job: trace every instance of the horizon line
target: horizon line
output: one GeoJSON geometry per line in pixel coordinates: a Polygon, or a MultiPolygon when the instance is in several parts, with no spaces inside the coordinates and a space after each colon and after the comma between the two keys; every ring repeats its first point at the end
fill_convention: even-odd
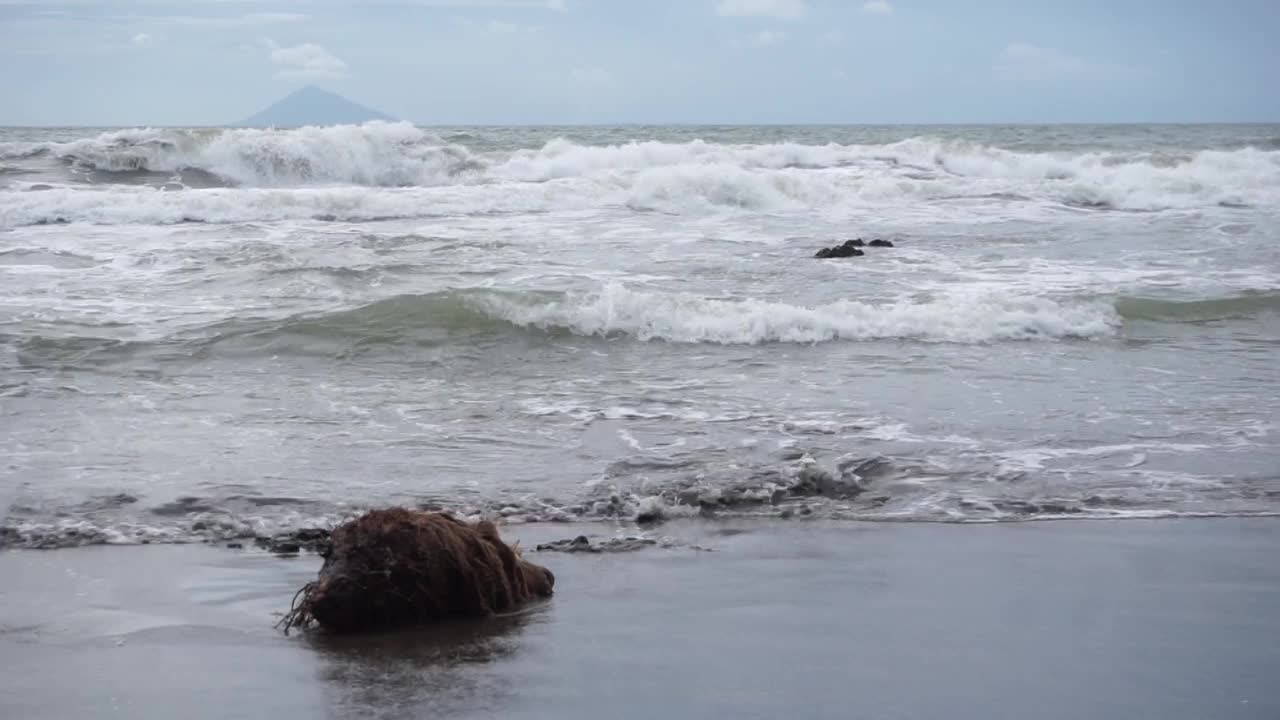
{"type": "Polygon", "coordinates": [[[300,125],[246,125],[239,123],[207,124],[157,124],[139,123],[117,124],[0,124],[1,129],[74,129],[103,130],[127,128],[186,129],[296,129],[304,127],[330,127],[344,125],[362,125],[370,122],[407,123],[420,128],[472,127],[477,128],[547,128],[570,127],[593,128],[620,127],[713,127],[736,128],[763,127],[967,127],[1087,126],[1203,126],[1280,125],[1280,120],[1191,120],[1107,121],[954,121],[868,122],[815,121],[793,122],[717,122],[713,121],[681,122],[628,121],[618,122],[554,122],[520,123],[485,122],[478,123],[456,122],[419,122],[399,119],[385,120],[373,119],[358,123],[312,123],[300,125]]]}

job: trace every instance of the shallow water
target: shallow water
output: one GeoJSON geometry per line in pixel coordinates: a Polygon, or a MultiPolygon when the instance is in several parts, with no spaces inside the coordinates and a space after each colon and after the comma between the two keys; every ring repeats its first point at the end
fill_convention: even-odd
{"type": "MultiPolygon", "coordinates": [[[[418,128],[376,125],[305,130],[0,130],[0,503],[9,508],[0,542],[35,545],[221,538],[329,521],[370,504],[408,501],[531,519],[574,518],[660,507],[676,515],[680,489],[769,488],[794,473],[802,453],[831,468],[843,459],[886,457],[859,498],[814,503],[817,513],[861,519],[975,521],[1050,518],[1280,513],[1280,453],[1274,397],[1280,373],[1280,126],[418,128]],[[849,237],[890,238],[897,246],[845,260],[814,261],[814,250],[849,237]]],[[[769,504],[734,511],[779,513],[769,504]]]]}

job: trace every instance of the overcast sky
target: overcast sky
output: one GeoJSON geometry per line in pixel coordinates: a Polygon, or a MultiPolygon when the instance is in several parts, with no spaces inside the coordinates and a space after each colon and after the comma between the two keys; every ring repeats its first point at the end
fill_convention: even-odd
{"type": "Polygon", "coordinates": [[[662,123],[872,123],[1160,121],[1280,121],[1280,1],[1124,0],[291,0],[0,0],[0,125],[188,125],[236,122],[302,85],[313,83],[395,116],[426,124],[662,123]]]}

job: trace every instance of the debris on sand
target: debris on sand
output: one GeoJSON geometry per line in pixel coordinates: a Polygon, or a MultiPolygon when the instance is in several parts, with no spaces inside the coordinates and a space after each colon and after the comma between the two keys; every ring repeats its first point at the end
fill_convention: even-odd
{"type": "Polygon", "coordinates": [[[617,538],[594,544],[584,534],[577,537],[538,545],[535,549],[540,552],[591,553],[618,552],[626,552],[638,550],[658,544],[656,540],[647,538],[617,538]]]}
{"type": "Polygon", "coordinates": [[[711,551],[711,549],[669,538],[658,539],[642,537],[620,537],[593,543],[586,535],[580,535],[574,538],[539,544],[535,549],[540,552],[585,553],[594,554],[631,552],[652,547],[669,548],[684,548],[699,551],[711,551]]]}
{"type": "Polygon", "coordinates": [[[533,599],[549,597],[553,594],[554,576],[548,569],[523,560],[518,551],[501,540],[495,524],[484,520],[472,526],[447,514],[394,509],[372,511],[333,530],[318,579],[301,588],[279,625],[286,631],[316,625],[331,632],[349,632],[456,619],[484,617],[514,609],[533,599]]]}

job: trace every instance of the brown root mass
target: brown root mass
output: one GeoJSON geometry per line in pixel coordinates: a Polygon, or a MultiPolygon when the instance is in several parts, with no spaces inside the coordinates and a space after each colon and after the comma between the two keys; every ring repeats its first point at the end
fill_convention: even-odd
{"type": "Polygon", "coordinates": [[[551,596],[555,578],[549,570],[523,560],[517,551],[501,540],[495,525],[485,520],[472,526],[447,514],[419,512],[396,508],[373,511],[336,529],[317,580],[306,585],[296,594],[291,609],[280,622],[285,631],[314,624],[333,632],[347,632],[456,619],[483,617],[512,610],[531,600],[551,596]]]}

